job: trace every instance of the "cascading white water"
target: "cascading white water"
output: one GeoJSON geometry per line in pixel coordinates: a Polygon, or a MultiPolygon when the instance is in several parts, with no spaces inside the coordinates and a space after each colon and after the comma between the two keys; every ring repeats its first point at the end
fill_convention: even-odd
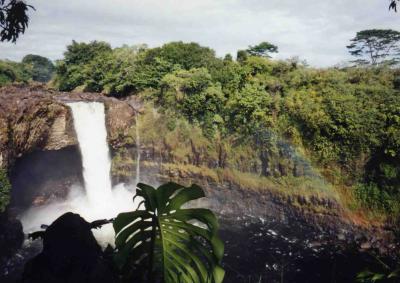
{"type": "Polygon", "coordinates": [[[107,139],[107,132],[105,122],[105,117],[104,104],[97,102],[76,102],[68,104],[72,111],[74,121],[74,125],[77,136],[82,157],[83,173],[85,188],[89,203],[92,207],[100,207],[109,204],[112,197],[112,188],[110,175],[111,163],[107,139]]]}
{"type": "MultiPolygon", "coordinates": [[[[111,167],[111,160],[109,154],[109,148],[107,142],[107,131],[105,121],[105,111],[103,103],[93,102],[74,102],[67,104],[71,109],[82,158],[84,185],[84,193],[78,185],[73,185],[66,200],[57,200],[44,206],[32,207],[26,211],[20,216],[25,232],[27,233],[40,230],[41,224],[50,224],[61,215],[67,212],[71,212],[78,213],[88,221],[92,221],[105,218],[108,219],[115,217],[121,212],[125,212],[135,210],[140,200],[136,198],[134,204],[131,199],[135,193],[135,188],[128,187],[124,184],[119,184],[112,189],[110,173],[111,167]]],[[[101,245],[105,247],[109,244],[114,245],[114,231],[111,225],[105,225],[99,230],[93,230],[94,235],[101,245]]],[[[139,132],[137,128],[137,140],[138,148],[140,147],[139,132]]],[[[137,179],[140,175],[140,168],[137,167],[137,179]]],[[[139,153],[137,162],[140,163],[140,153],[139,153]]]]}
{"type": "Polygon", "coordinates": [[[136,167],[136,174],[135,185],[137,185],[140,181],[140,161],[141,157],[140,148],[140,131],[139,126],[140,128],[139,119],[139,113],[137,113],[136,116],[136,146],[137,150],[136,167]]]}

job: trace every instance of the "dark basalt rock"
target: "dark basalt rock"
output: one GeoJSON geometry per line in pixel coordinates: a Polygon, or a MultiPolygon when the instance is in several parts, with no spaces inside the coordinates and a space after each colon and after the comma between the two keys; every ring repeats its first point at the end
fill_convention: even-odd
{"type": "Polygon", "coordinates": [[[87,222],[77,214],[69,212],[63,215],[53,222],[45,231],[43,237],[43,251],[25,265],[22,282],[27,283],[34,283],[38,282],[45,283],[110,283],[115,282],[110,262],[109,261],[98,244],[91,231],[91,224],[87,222]]]}
{"type": "Polygon", "coordinates": [[[10,216],[6,213],[0,213],[0,268],[4,264],[6,260],[12,256],[21,246],[23,242],[24,238],[23,230],[22,225],[20,221],[10,216]]]}

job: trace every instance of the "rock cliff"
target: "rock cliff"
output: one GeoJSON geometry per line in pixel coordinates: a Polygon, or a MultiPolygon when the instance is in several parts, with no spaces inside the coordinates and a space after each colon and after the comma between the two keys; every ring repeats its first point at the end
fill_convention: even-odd
{"type": "MultiPolygon", "coordinates": [[[[109,144],[114,148],[113,175],[117,182],[135,181],[136,163],[133,156],[138,153],[133,138],[135,126],[135,114],[140,106],[138,102],[133,99],[125,101],[90,93],[65,93],[44,89],[40,87],[22,87],[14,86],[0,89],[0,167],[11,169],[19,157],[35,151],[58,151],[77,144],[71,112],[66,103],[76,101],[96,101],[103,102],[105,106],[109,144]]],[[[334,199],[313,196],[307,199],[299,195],[285,195],[275,190],[254,190],[239,185],[231,181],[216,181],[200,174],[193,172],[186,173],[182,170],[168,169],[165,165],[168,159],[158,157],[149,150],[149,145],[143,142],[141,149],[140,179],[144,182],[155,184],[171,180],[182,183],[193,182],[200,184],[206,191],[208,198],[206,205],[222,215],[233,217],[247,215],[265,218],[273,218],[282,223],[301,222],[332,234],[350,238],[351,243],[361,233],[360,240],[384,252],[388,250],[392,235],[389,231],[384,231],[381,226],[368,229],[364,227],[358,227],[348,218],[342,206],[334,199]]],[[[27,196],[27,206],[39,198],[29,194],[24,191],[27,196]]],[[[14,181],[13,191],[19,193],[14,181]]],[[[55,191],[57,184],[51,184],[51,189],[55,191]]],[[[61,178],[57,176],[56,182],[60,182],[61,178]]],[[[15,179],[24,179],[17,176],[15,179]]],[[[35,185],[35,191],[39,187],[35,185]]],[[[53,194],[49,192],[46,196],[53,194]]],[[[17,195],[21,199],[21,194],[17,195]]]]}
{"type": "Polygon", "coordinates": [[[78,143],[74,129],[72,116],[69,108],[66,103],[74,101],[98,101],[104,103],[106,111],[106,119],[109,143],[114,147],[118,147],[129,141],[125,138],[134,122],[135,112],[133,108],[127,103],[117,99],[89,93],[64,93],[46,89],[40,86],[14,86],[0,89],[0,167],[7,168],[11,167],[17,158],[23,155],[36,150],[58,150],[78,143]]]}

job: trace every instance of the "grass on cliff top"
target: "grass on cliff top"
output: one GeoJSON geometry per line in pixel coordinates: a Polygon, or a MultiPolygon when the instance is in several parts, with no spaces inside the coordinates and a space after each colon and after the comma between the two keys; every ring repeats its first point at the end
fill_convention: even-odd
{"type": "MultiPolygon", "coordinates": [[[[249,173],[245,173],[232,169],[223,168],[212,169],[205,167],[199,167],[188,164],[178,164],[166,163],[161,165],[161,169],[170,176],[179,179],[204,178],[208,180],[219,184],[228,183],[232,183],[244,189],[259,191],[272,191],[287,196],[302,196],[308,199],[313,196],[322,199],[328,199],[339,200],[339,197],[332,186],[321,178],[301,177],[297,177],[289,176],[276,178],[274,177],[263,177],[256,174],[249,173]]],[[[145,162],[144,166],[160,166],[150,162],[145,162]]]]}
{"type": "Polygon", "coordinates": [[[350,188],[336,185],[333,185],[321,178],[299,177],[288,176],[276,178],[274,177],[263,177],[255,174],[245,173],[230,169],[211,169],[207,167],[200,167],[188,164],[176,164],[168,163],[160,164],[153,162],[144,161],[143,165],[149,167],[159,167],[162,174],[170,176],[171,180],[180,182],[188,185],[193,182],[200,182],[201,185],[202,180],[219,184],[228,183],[232,183],[244,189],[258,191],[258,192],[267,191],[273,192],[285,197],[292,197],[293,200],[292,205],[319,213],[329,212],[329,208],[311,205],[309,201],[311,197],[315,197],[319,199],[328,199],[337,202],[343,209],[344,214],[343,217],[355,224],[364,227],[379,226],[385,221],[386,215],[362,208],[355,199],[350,188]],[[298,196],[303,197],[307,200],[307,204],[301,204],[296,200],[298,196]]]}

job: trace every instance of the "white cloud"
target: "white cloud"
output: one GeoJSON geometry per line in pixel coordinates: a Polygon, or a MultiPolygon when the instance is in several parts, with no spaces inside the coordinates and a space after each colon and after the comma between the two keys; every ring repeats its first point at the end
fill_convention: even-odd
{"type": "Polygon", "coordinates": [[[59,0],[46,1],[42,0],[31,0],[37,11],[32,13],[30,25],[25,35],[20,38],[16,44],[0,43],[0,58],[19,60],[28,53],[40,54],[55,59],[61,58],[66,46],[74,39],[78,41],[103,40],[110,42],[114,46],[126,44],[148,43],[152,47],[172,40],[195,41],[215,49],[220,57],[229,52],[235,54],[238,49],[266,40],[278,45],[280,52],[276,57],[283,58],[298,56],[316,66],[326,66],[350,59],[345,47],[358,30],[370,28],[397,28],[400,23],[400,14],[387,11],[387,4],[381,0],[332,0],[328,1],[312,0],[295,1],[291,0],[143,0],[88,0],[84,1],[74,0],[65,1],[59,0]]]}

